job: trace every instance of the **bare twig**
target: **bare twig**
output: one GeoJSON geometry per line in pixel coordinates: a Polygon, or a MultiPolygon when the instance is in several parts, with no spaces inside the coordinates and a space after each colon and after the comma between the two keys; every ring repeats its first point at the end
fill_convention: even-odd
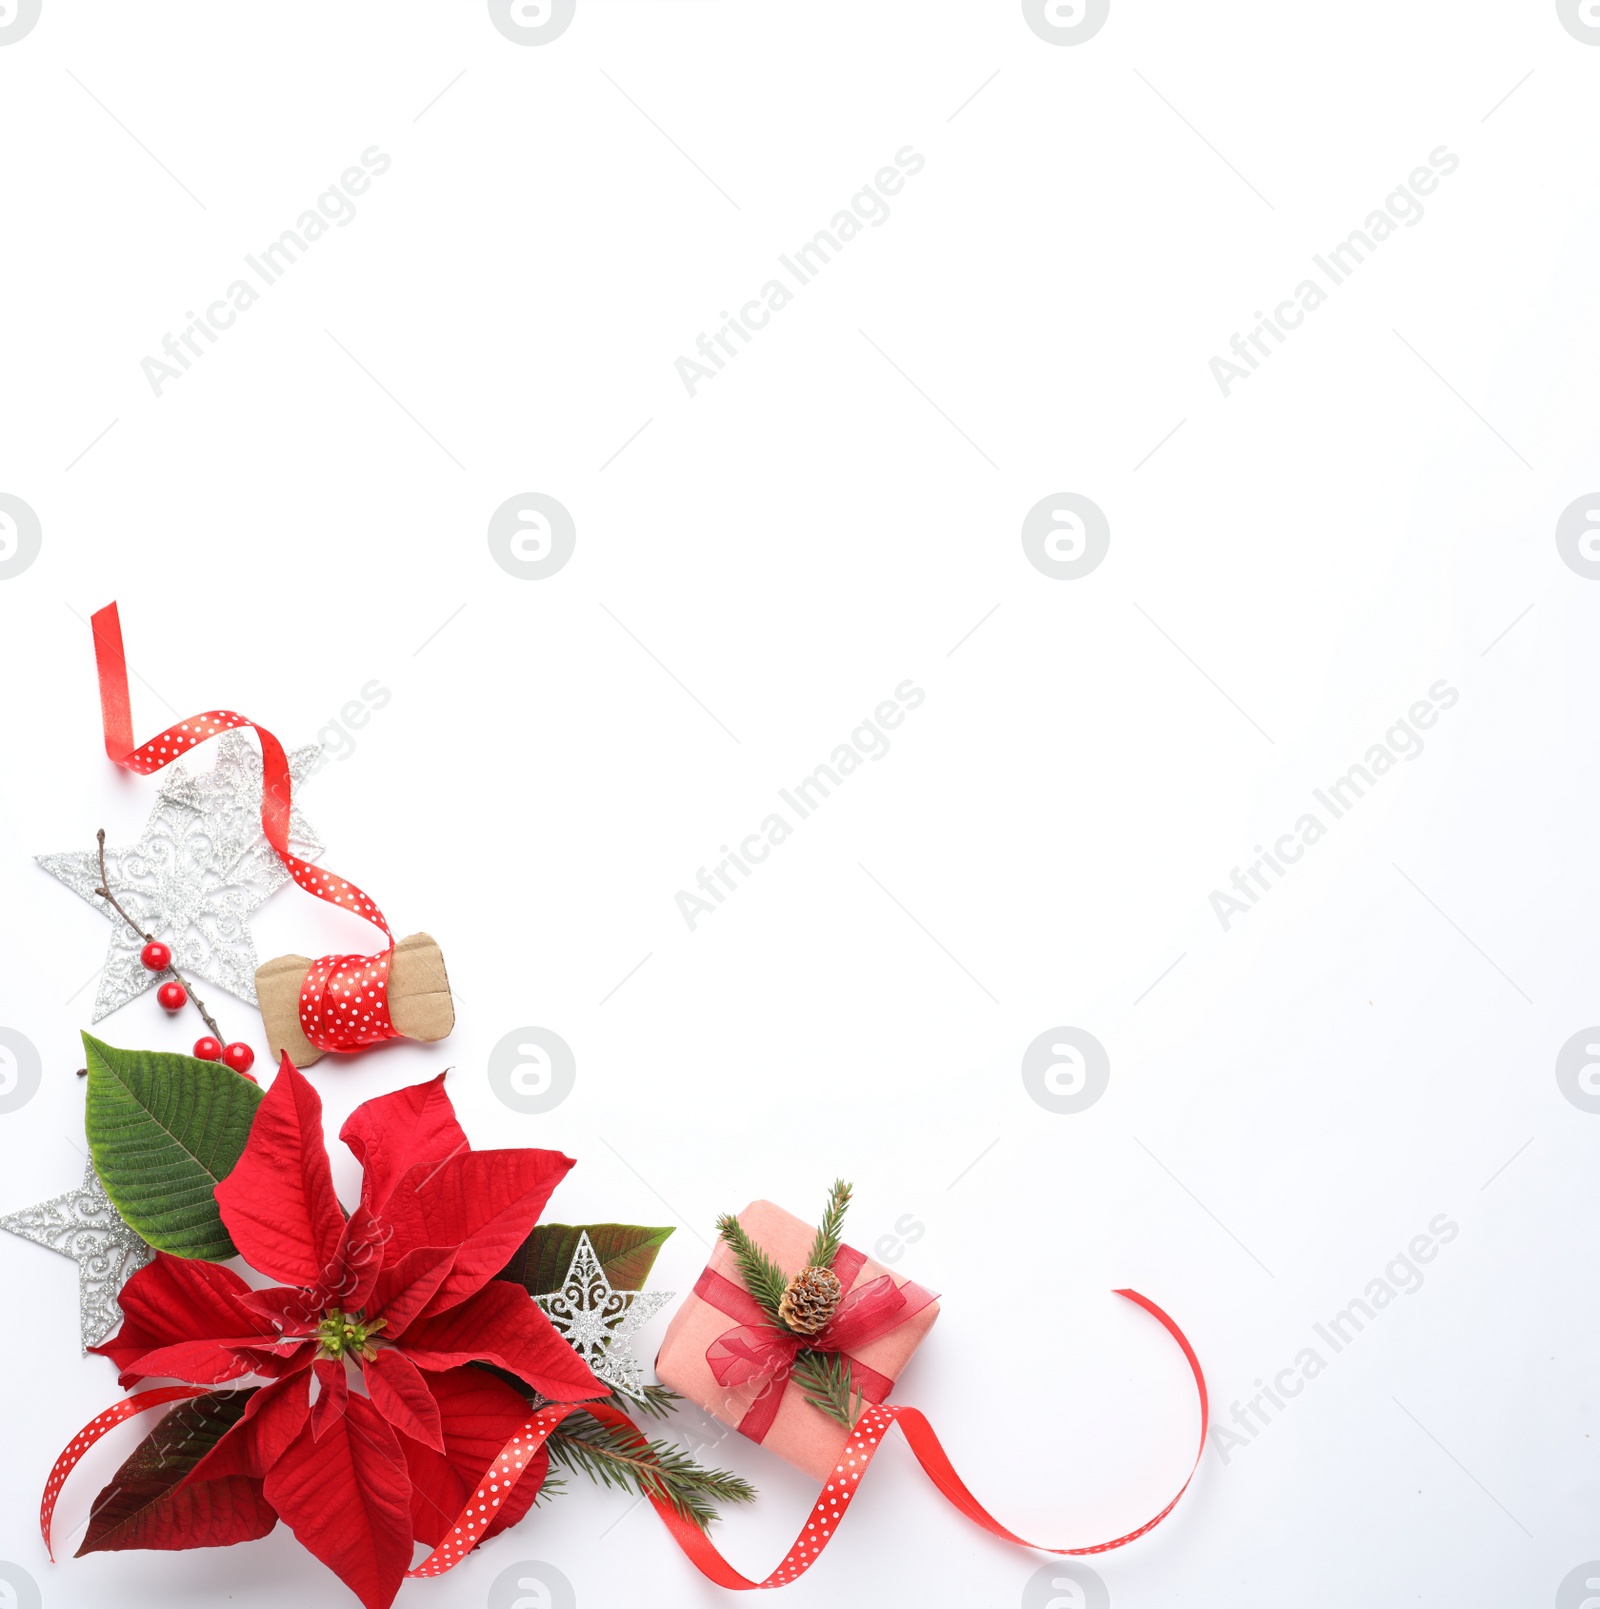
{"type": "MultiPolygon", "coordinates": [[[[105,829],[97,830],[97,838],[101,885],[94,890],[95,894],[105,900],[123,919],[133,931],[147,942],[156,942],[154,934],[142,929],[111,892],[105,858],[105,829]]],[[[183,987],[218,1043],[226,1043],[219,1027],[189,980],[173,965],[169,964],[165,971],[183,987]]]]}

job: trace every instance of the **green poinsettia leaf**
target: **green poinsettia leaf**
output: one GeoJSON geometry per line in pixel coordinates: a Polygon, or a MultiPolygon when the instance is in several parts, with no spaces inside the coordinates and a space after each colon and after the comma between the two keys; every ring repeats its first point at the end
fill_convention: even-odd
{"type": "Polygon", "coordinates": [[[278,1517],[263,1496],[263,1481],[238,1474],[184,1484],[199,1462],[241,1418],[253,1390],[211,1393],[177,1404],[143,1440],[96,1499],[80,1554],[128,1549],[178,1549],[226,1545],[267,1535],[278,1517]]]}
{"type": "Polygon", "coordinates": [[[263,1093],[256,1085],[220,1063],[174,1054],[116,1049],[84,1034],[88,1079],[86,1128],[94,1165],[108,1196],[128,1226],[159,1251],[218,1262],[237,1254],[224,1225],[214,1195],[215,1185],[229,1174],[243,1151],[263,1093]]]}
{"type": "Polygon", "coordinates": [[[545,1224],[537,1225],[498,1277],[524,1286],[534,1297],[559,1291],[577,1251],[580,1235],[587,1234],[605,1276],[614,1290],[638,1290],[644,1287],[660,1248],[673,1229],[616,1224],[571,1225],[545,1224]]]}

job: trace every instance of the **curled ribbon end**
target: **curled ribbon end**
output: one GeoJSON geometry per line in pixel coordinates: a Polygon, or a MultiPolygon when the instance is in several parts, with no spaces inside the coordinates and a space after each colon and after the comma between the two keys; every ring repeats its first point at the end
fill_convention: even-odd
{"type": "Polygon", "coordinates": [[[326,956],[314,965],[302,1012],[309,1041],[321,1050],[349,1050],[399,1036],[388,1015],[388,974],[394,941],[381,910],[359,887],[294,855],[289,844],[293,783],[288,756],[272,732],[228,709],[208,711],[170,727],[141,746],[135,747],[125,651],[117,604],[113,601],[94,613],[91,619],[107,755],[118,766],[146,775],[164,768],[217,734],[247,726],[256,732],[262,751],[261,827],[265,838],[295,882],[317,898],[350,911],[376,926],[390,942],[390,948],[375,956],[326,956]]]}

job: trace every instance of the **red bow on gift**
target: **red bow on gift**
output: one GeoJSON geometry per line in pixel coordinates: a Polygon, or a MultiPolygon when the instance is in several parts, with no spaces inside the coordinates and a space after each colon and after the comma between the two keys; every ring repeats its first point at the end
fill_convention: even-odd
{"type": "Polygon", "coordinates": [[[898,1286],[887,1273],[856,1289],[849,1289],[867,1261],[864,1253],[843,1245],[832,1262],[832,1270],[848,1293],[823,1331],[807,1337],[775,1327],[748,1291],[707,1267],[695,1285],[695,1294],[738,1322],[707,1347],[706,1360],[717,1381],[727,1387],[759,1381],[769,1382],[737,1426],[740,1432],[760,1443],[773,1425],[794,1360],[802,1350],[837,1352],[849,1356],[852,1388],[874,1405],[885,1402],[895,1381],[850,1355],[853,1350],[880,1338],[933,1303],[937,1296],[911,1282],[898,1286]]]}

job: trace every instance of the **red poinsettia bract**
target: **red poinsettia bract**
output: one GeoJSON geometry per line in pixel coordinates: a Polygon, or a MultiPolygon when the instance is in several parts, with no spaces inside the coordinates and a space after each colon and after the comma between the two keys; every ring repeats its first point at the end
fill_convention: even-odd
{"type": "MultiPolygon", "coordinates": [[[[96,1349],[118,1363],[122,1384],[156,1376],[210,1386],[252,1375],[268,1380],[134,1542],[103,1544],[171,1548],[225,1544],[267,1534],[279,1518],[372,1609],[388,1609],[413,1558],[413,1542],[441,1542],[497,1453],[528,1416],[528,1400],[475,1362],[496,1365],[555,1402],[599,1398],[607,1391],[521,1286],[495,1278],[523,1242],[573,1160],[551,1150],[471,1150],[439,1077],[359,1106],[339,1133],[365,1169],[360,1201],[348,1217],[335,1197],[315,1090],[286,1058],[257,1112],[244,1154],[215,1192],[225,1225],[246,1261],[279,1285],[257,1291],[225,1266],[162,1254],[133,1277],[120,1295],[125,1323],[96,1349]]],[[[502,1502],[488,1537],[521,1519],[540,1487],[549,1456],[543,1452],[502,1502]]]]}

